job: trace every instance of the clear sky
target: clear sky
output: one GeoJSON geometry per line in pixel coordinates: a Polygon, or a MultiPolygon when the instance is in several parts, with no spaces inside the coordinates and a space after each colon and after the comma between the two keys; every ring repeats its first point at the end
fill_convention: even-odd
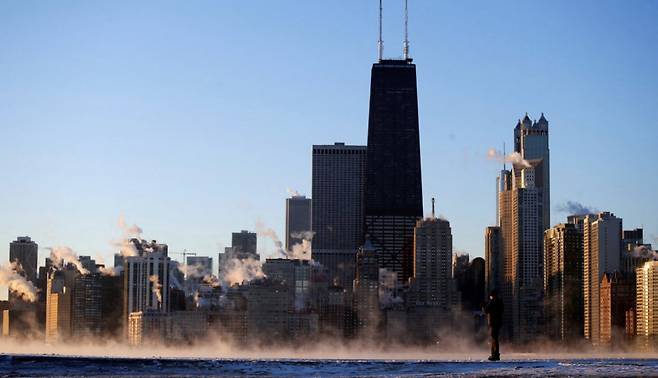
{"type": "MultiPolygon", "coordinates": [[[[262,0],[258,1],[0,1],[0,6],[0,246],[0,259],[6,262],[9,242],[19,235],[29,235],[42,246],[66,245],[83,254],[110,256],[116,249],[109,243],[121,234],[116,222],[120,215],[144,228],[144,237],[168,243],[172,251],[188,250],[211,256],[230,243],[230,232],[254,228],[257,220],[283,234],[287,188],[311,193],[311,145],[340,141],[357,145],[366,143],[370,68],[376,57],[377,1],[262,0]]],[[[417,64],[424,196],[426,213],[432,196],[437,196],[438,211],[452,222],[455,249],[480,257],[483,253],[483,230],[495,220],[495,178],[501,166],[485,158],[489,147],[511,146],[514,124],[527,112],[535,120],[543,111],[550,123],[552,223],[561,222],[567,215],[556,208],[568,199],[622,216],[625,228],[644,226],[648,241],[658,234],[658,176],[656,146],[658,138],[658,1],[410,1],[411,54],[417,64]]],[[[398,57],[402,46],[402,0],[385,0],[385,55],[398,57]]],[[[273,246],[261,239],[264,255],[273,251],[273,246]]]]}

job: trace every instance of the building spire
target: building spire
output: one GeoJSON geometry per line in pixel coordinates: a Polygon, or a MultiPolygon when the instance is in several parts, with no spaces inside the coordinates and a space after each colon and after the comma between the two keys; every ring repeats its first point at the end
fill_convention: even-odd
{"type": "Polygon", "coordinates": [[[383,28],[382,24],[383,22],[383,10],[382,1],[384,0],[380,0],[379,3],[379,29],[378,50],[378,59],[380,62],[383,58],[383,38],[382,40],[383,28]]]}
{"type": "Polygon", "coordinates": [[[506,145],[504,141],[503,144],[503,170],[506,170],[506,145]]]}
{"type": "Polygon", "coordinates": [[[409,50],[408,29],[408,0],[405,0],[404,21],[404,36],[403,51],[403,55],[405,60],[409,59],[409,50]]]}

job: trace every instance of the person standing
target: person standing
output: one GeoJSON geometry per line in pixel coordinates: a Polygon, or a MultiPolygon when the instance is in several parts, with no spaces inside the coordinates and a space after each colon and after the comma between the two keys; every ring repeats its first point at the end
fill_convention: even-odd
{"type": "Polygon", "coordinates": [[[499,336],[503,321],[503,314],[504,308],[502,300],[498,296],[496,290],[492,290],[490,294],[488,303],[484,306],[484,311],[487,315],[491,341],[491,355],[488,359],[491,361],[496,361],[500,360],[499,336]]]}

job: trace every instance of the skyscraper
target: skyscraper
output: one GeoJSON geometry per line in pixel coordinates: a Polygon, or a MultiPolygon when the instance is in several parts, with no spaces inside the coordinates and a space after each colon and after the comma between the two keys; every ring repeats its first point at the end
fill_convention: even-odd
{"type": "Polygon", "coordinates": [[[342,142],[331,145],[313,145],[312,174],[312,230],[314,234],[312,245],[313,259],[319,262],[329,270],[331,282],[351,291],[354,278],[356,252],[363,242],[363,224],[365,172],[366,162],[366,147],[346,145],[342,142]]]}
{"type": "Polygon", "coordinates": [[[371,79],[365,197],[365,232],[379,252],[379,263],[381,267],[397,273],[399,282],[406,282],[413,272],[413,235],[416,221],[423,216],[418,110],[416,72],[416,67],[411,58],[401,60],[381,59],[372,66],[371,79]]]}
{"type": "Polygon", "coordinates": [[[506,334],[520,341],[529,341],[542,333],[541,327],[543,302],[541,295],[543,283],[542,259],[542,247],[543,234],[539,234],[540,212],[538,206],[538,190],[535,184],[535,160],[524,164],[514,164],[511,171],[503,170],[499,179],[499,198],[498,209],[500,229],[500,246],[503,258],[498,260],[503,264],[498,269],[503,272],[502,297],[506,309],[504,313],[506,328],[506,334]]]}
{"type": "Polygon", "coordinates": [[[312,200],[300,195],[295,195],[290,198],[286,199],[286,235],[285,246],[288,251],[292,250],[293,246],[297,244],[302,244],[304,240],[310,240],[311,236],[307,234],[311,231],[311,201],[312,200]]]}
{"type": "Polygon", "coordinates": [[[14,262],[19,263],[26,279],[37,285],[37,269],[38,249],[38,245],[36,242],[32,241],[30,237],[24,236],[26,237],[17,237],[17,240],[10,242],[10,254],[9,258],[10,262],[14,262]]]}
{"type": "Polygon", "coordinates": [[[541,217],[541,221],[539,225],[541,234],[550,227],[550,163],[549,140],[549,126],[548,122],[542,113],[538,121],[531,121],[527,113],[522,120],[519,120],[514,130],[514,150],[519,153],[524,160],[531,161],[536,161],[534,165],[536,178],[535,179],[535,185],[538,190],[538,197],[539,201],[538,205],[541,217]]]}
{"type": "Polygon", "coordinates": [[[545,319],[548,336],[558,340],[571,340],[583,337],[583,245],[583,235],[582,230],[572,223],[560,224],[546,231],[544,235],[544,273],[545,319]]]}
{"type": "Polygon", "coordinates": [[[637,328],[636,332],[644,347],[658,348],[658,261],[647,261],[643,267],[637,269],[636,274],[636,312],[637,328]]]}
{"type": "Polygon", "coordinates": [[[621,241],[622,233],[622,219],[609,212],[603,212],[596,215],[588,215],[584,222],[584,239],[583,244],[584,248],[583,275],[584,321],[584,332],[585,338],[590,340],[595,345],[600,344],[600,284],[604,273],[611,273],[620,270],[621,241]]]}
{"type": "Polygon", "coordinates": [[[169,311],[169,289],[170,259],[168,255],[168,246],[164,244],[158,244],[155,240],[150,243],[144,240],[132,239],[131,241],[134,245],[138,255],[126,257],[124,264],[124,313],[123,318],[126,326],[131,313],[149,310],[154,310],[165,313],[169,311]]]}
{"type": "Polygon", "coordinates": [[[378,252],[369,240],[366,240],[363,247],[360,248],[356,257],[356,276],[354,282],[354,307],[356,311],[356,324],[357,332],[371,336],[374,335],[380,320],[379,291],[379,269],[378,252]]]}
{"type": "Polygon", "coordinates": [[[231,247],[234,253],[240,258],[244,258],[251,257],[255,259],[259,259],[257,248],[257,235],[255,232],[251,232],[244,230],[240,232],[236,232],[232,233],[232,245],[231,247]]]}
{"type": "Polygon", "coordinates": [[[416,300],[415,306],[433,306],[448,309],[450,301],[450,288],[452,277],[452,235],[449,221],[432,217],[427,219],[418,221],[414,231],[414,257],[412,286],[416,300]]]}

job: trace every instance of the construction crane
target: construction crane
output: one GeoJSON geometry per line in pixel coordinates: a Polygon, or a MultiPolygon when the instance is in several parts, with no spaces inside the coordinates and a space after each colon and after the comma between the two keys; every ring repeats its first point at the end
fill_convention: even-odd
{"type": "Polygon", "coordinates": [[[185,249],[181,252],[173,252],[170,254],[182,255],[183,257],[183,263],[186,264],[187,264],[186,257],[189,256],[196,256],[197,254],[193,252],[189,252],[185,249]]]}

